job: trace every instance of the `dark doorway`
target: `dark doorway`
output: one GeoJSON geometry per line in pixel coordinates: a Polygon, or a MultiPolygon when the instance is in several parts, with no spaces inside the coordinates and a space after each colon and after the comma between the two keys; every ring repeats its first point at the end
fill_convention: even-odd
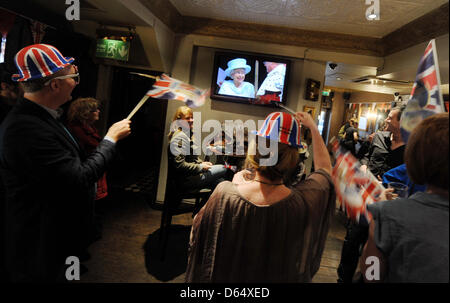
{"type": "MultiPolygon", "coordinates": [[[[131,119],[132,134],[117,144],[118,156],[114,165],[108,172],[108,181],[111,186],[125,188],[131,185],[134,187],[133,191],[137,191],[144,195],[148,203],[152,204],[155,202],[164,132],[167,107],[167,100],[157,99],[149,99],[131,119]]],[[[108,112],[108,126],[127,117],[133,109],[152,86],[155,80],[129,73],[134,72],[152,75],[157,75],[161,73],[118,67],[114,69],[111,96],[108,112]]]]}

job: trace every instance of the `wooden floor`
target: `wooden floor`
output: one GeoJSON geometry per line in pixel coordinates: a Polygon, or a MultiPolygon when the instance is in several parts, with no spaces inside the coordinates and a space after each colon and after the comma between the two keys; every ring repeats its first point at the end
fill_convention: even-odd
{"type": "MultiPolygon", "coordinates": [[[[187,258],[187,245],[192,218],[190,214],[175,216],[173,220],[174,228],[171,232],[166,257],[161,262],[158,241],[161,212],[157,207],[150,207],[138,193],[121,191],[114,194],[115,198],[104,207],[103,222],[103,231],[102,238],[90,246],[91,259],[84,263],[88,268],[88,272],[81,276],[81,282],[97,282],[141,283],[184,282],[185,271],[187,258]]],[[[331,228],[329,232],[322,260],[320,269],[313,279],[313,283],[336,283],[337,277],[336,269],[339,263],[342,244],[345,234],[344,219],[337,213],[333,219],[331,228]]]]}

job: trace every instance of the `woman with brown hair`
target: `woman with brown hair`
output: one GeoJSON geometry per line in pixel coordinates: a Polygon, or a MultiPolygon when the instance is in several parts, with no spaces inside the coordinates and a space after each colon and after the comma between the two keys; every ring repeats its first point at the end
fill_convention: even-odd
{"type": "MultiPolygon", "coordinates": [[[[94,125],[99,119],[100,110],[99,109],[100,102],[96,99],[88,97],[89,98],[78,98],[71,103],[67,113],[68,127],[72,135],[76,138],[78,143],[87,156],[93,152],[102,139],[94,125]]],[[[101,238],[102,228],[101,218],[99,208],[99,201],[101,201],[108,195],[106,173],[103,174],[103,175],[96,183],[95,201],[93,205],[90,205],[90,209],[88,210],[91,214],[90,220],[92,225],[90,229],[91,238],[88,241],[93,242],[101,238]]],[[[89,255],[86,251],[82,257],[84,259],[89,259],[89,255]]]]}
{"type": "Polygon", "coordinates": [[[247,170],[236,174],[232,182],[221,182],[208,201],[194,219],[191,234],[189,256],[186,277],[186,282],[310,282],[314,274],[318,271],[331,216],[334,211],[335,199],[333,183],[330,177],[331,165],[329,155],[318,129],[311,116],[306,113],[297,113],[295,117],[286,113],[277,112],[269,115],[257,135],[259,140],[273,140],[265,143],[276,144],[277,151],[269,154],[269,159],[275,154],[279,155],[273,164],[263,163],[263,159],[267,160],[255,142],[251,143],[250,152],[254,146],[256,154],[248,152],[246,162],[247,170]],[[299,162],[300,134],[300,122],[311,130],[314,160],[316,171],[294,186],[284,183],[295,170],[299,162]]]}
{"type": "Polygon", "coordinates": [[[363,274],[367,272],[369,266],[373,267],[374,261],[365,262],[370,257],[376,257],[379,261],[378,276],[369,268],[370,275],[364,275],[366,281],[403,282],[428,282],[449,283],[449,277],[449,185],[449,113],[443,113],[434,115],[423,120],[412,132],[407,143],[404,157],[408,174],[413,182],[426,185],[426,192],[418,192],[407,198],[374,203],[368,206],[368,210],[372,213],[373,217],[369,230],[369,237],[361,259],[361,267],[363,274]]]}
{"type": "MultiPolygon", "coordinates": [[[[70,131],[77,139],[78,143],[83,150],[88,154],[92,153],[102,139],[99,134],[98,131],[94,125],[99,119],[100,110],[99,109],[99,101],[93,98],[78,98],[70,104],[67,115],[68,127],[70,131]]],[[[97,182],[97,190],[95,200],[101,199],[107,196],[107,190],[106,173],[97,182]]]]}

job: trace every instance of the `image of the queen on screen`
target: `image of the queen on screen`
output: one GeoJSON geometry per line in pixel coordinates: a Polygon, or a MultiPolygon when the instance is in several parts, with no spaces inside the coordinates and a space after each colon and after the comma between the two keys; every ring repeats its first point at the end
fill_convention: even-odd
{"type": "Polygon", "coordinates": [[[228,61],[226,70],[219,68],[218,72],[217,81],[220,88],[217,94],[227,95],[250,98],[255,98],[255,90],[254,85],[250,83],[245,81],[246,74],[247,74],[251,71],[251,67],[247,64],[246,59],[240,58],[236,58],[228,61]],[[230,80],[225,80],[227,77],[232,79],[230,80]]]}

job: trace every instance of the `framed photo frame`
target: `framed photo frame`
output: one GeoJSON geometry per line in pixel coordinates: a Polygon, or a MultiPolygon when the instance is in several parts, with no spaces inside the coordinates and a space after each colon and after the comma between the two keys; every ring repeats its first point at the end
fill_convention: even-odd
{"type": "Polygon", "coordinates": [[[306,81],[305,97],[305,100],[314,101],[318,101],[321,82],[311,79],[308,78],[306,81]]]}
{"type": "Polygon", "coordinates": [[[315,111],[316,111],[315,107],[308,106],[304,106],[303,108],[303,112],[305,112],[309,113],[312,117],[314,120],[315,116],[315,111]]]}

